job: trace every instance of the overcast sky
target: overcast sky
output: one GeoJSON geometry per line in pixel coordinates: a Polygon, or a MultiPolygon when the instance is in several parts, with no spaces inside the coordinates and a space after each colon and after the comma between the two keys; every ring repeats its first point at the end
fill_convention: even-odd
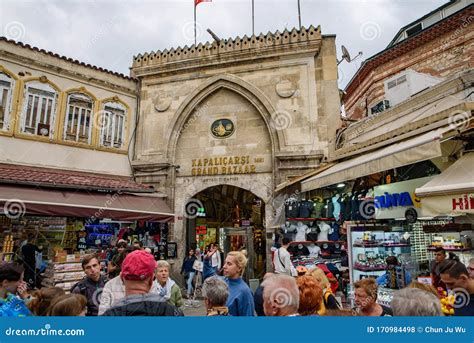
{"type": "MultiPolygon", "coordinates": [[[[86,62],[128,75],[133,56],[142,53],[193,44],[193,0],[16,0],[0,0],[0,23],[3,36],[86,62]]],[[[364,56],[349,64],[342,62],[340,66],[340,88],[344,87],[357,70],[363,60],[384,49],[400,28],[447,2],[446,0],[301,0],[302,26],[321,25],[323,34],[335,34],[339,58],[341,45],[345,45],[353,57],[361,50],[364,56]]],[[[221,39],[252,34],[251,17],[251,0],[213,0],[213,3],[202,3],[197,6],[198,40],[204,42],[211,39],[205,29],[211,28],[221,39]]],[[[289,29],[298,26],[297,0],[255,0],[255,33],[289,29]]]]}

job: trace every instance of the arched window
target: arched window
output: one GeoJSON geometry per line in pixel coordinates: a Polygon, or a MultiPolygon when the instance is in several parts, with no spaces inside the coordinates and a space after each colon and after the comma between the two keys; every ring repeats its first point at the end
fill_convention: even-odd
{"type": "Polygon", "coordinates": [[[0,130],[5,131],[9,129],[10,125],[10,118],[12,111],[12,103],[13,91],[15,83],[14,79],[8,75],[0,71],[0,130]]]}
{"type": "Polygon", "coordinates": [[[122,148],[124,144],[125,135],[126,119],[126,108],[121,104],[117,102],[108,102],[104,104],[102,114],[102,118],[99,119],[101,129],[100,140],[100,145],[107,147],[122,148]]]}
{"type": "Polygon", "coordinates": [[[49,137],[53,136],[54,123],[55,121],[58,95],[55,89],[46,83],[32,81],[25,84],[25,93],[23,109],[21,119],[21,132],[29,134],[49,137]]]}
{"type": "Polygon", "coordinates": [[[63,134],[64,140],[91,144],[92,121],[91,121],[94,104],[93,99],[87,95],[82,93],[73,93],[68,95],[67,102],[66,115],[63,134]]]}

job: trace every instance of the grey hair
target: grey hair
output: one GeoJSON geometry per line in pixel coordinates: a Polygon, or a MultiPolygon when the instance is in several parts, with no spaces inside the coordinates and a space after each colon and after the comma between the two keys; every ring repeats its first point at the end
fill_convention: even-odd
{"type": "Polygon", "coordinates": [[[204,282],[202,287],[203,295],[209,301],[212,306],[225,306],[229,295],[229,289],[227,283],[215,276],[213,277],[207,278],[204,282]]]}
{"type": "Polygon", "coordinates": [[[167,261],[163,260],[159,260],[156,265],[156,269],[163,268],[167,268],[169,272],[170,268],[170,264],[167,261]]]}
{"type": "Polygon", "coordinates": [[[395,292],[394,296],[391,302],[391,306],[394,316],[443,316],[440,300],[433,294],[420,289],[412,288],[405,288],[395,292]]]}
{"type": "Polygon", "coordinates": [[[295,278],[284,274],[275,274],[269,276],[263,281],[262,286],[264,290],[263,295],[264,300],[270,301],[279,307],[291,309],[297,312],[299,308],[299,289],[296,282],[295,278]]]}

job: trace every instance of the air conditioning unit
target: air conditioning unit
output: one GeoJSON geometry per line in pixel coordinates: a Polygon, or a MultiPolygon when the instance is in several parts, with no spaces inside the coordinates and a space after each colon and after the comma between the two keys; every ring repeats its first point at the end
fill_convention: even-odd
{"type": "Polygon", "coordinates": [[[408,69],[384,81],[385,97],[389,102],[392,107],[406,100],[423,90],[433,86],[441,82],[442,79],[427,74],[419,73],[410,69],[408,69]]]}
{"type": "Polygon", "coordinates": [[[372,115],[383,112],[389,108],[390,108],[390,102],[387,100],[382,100],[370,109],[370,114],[372,115]]]}

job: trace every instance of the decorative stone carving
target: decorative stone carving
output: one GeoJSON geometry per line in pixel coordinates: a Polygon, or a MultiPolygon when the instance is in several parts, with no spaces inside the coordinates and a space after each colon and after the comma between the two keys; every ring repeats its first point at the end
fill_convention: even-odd
{"type": "Polygon", "coordinates": [[[279,83],[276,84],[276,92],[280,97],[284,98],[288,98],[294,95],[296,91],[296,88],[292,82],[286,79],[282,79],[279,83]]]}
{"type": "Polygon", "coordinates": [[[161,112],[165,112],[170,107],[172,100],[171,98],[167,96],[162,96],[164,97],[156,97],[154,101],[154,107],[156,111],[161,112]]]}

